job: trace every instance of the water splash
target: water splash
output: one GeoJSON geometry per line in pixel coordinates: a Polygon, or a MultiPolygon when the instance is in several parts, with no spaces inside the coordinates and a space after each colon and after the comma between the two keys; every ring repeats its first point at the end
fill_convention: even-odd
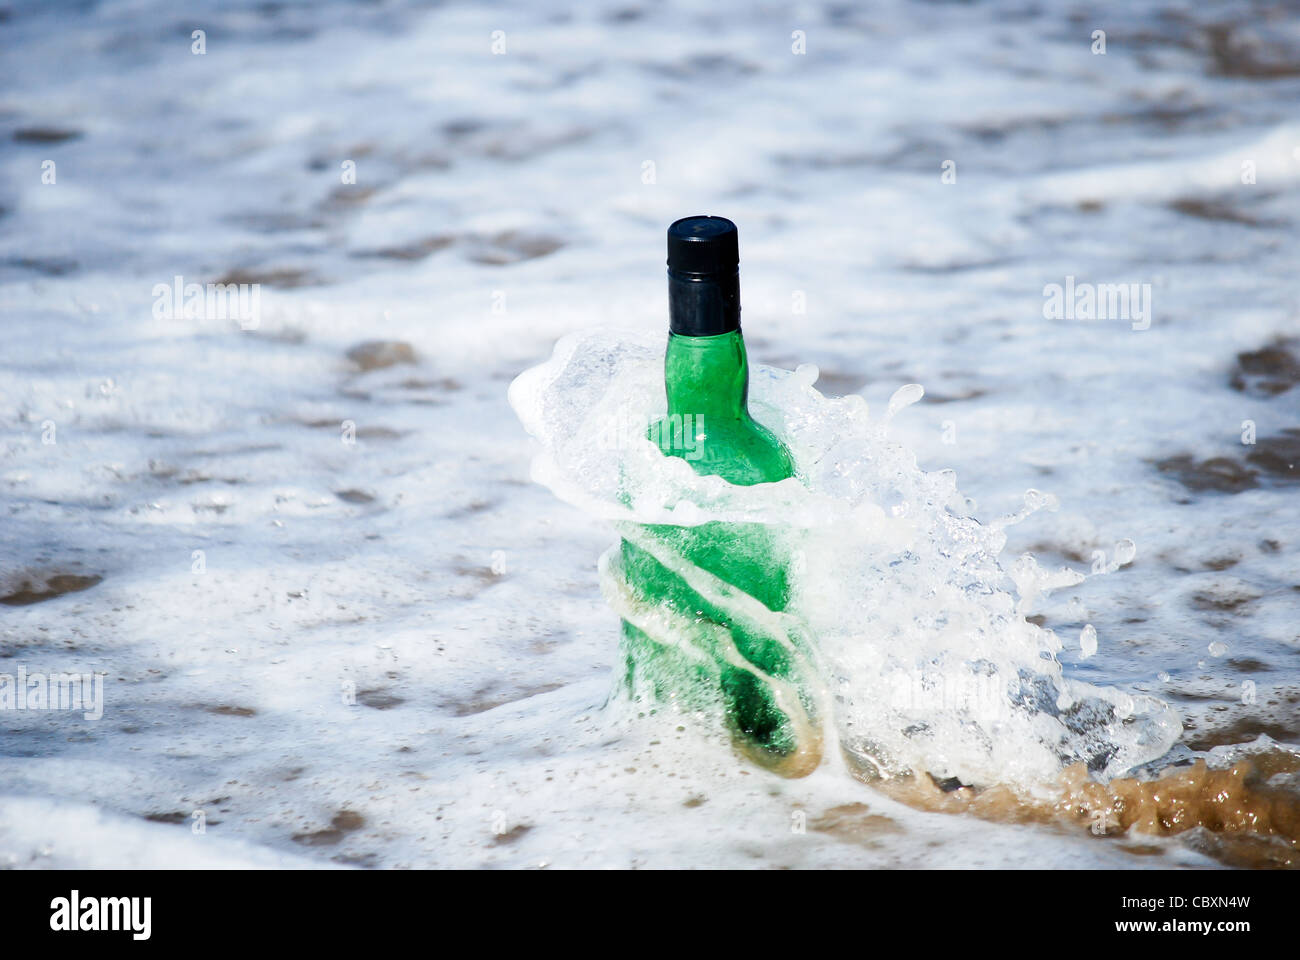
{"type": "MultiPolygon", "coordinates": [[[[889,437],[889,420],[924,395],[919,384],[897,390],[883,418],[873,421],[861,396],[827,399],[814,388],[816,368],[806,364],[793,373],[755,364],[751,377],[751,412],[785,441],[799,469],[797,478],[745,488],[695,474],[683,460],[665,457],[645,436],[644,425],[665,411],[661,337],[613,336],[604,332],[568,336],[558,343],[551,360],[519,376],[510,388],[510,401],[526,428],[542,445],[532,476],[570,504],[611,521],[628,537],[642,524],[763,523],[777,529],[794,551],[792,598],[781,627],[803,631],[816,651],[814,673],[829,718],[821,735],[834,738],[856,774],[893,779],[920,772],[966,784],[1042,784],[1076,764],[1104,781],[1163,756],[1182,733],[1178,717],[1162,700],[1068,679],[1056,657],[1062,646],[1054,634],[1024,619],[1037,597],[1086,578],[1078,570],[1044,570],[1028,555],[1003,568],[1004,527],[1057,504],[1054,497],[1031,489],[1017,513],[986,525],[974,520],[950,470],[923,471],[910,450],[889,437]]],[[[778,616],[738,590],[710,582],[680,557],[664,557],[739,619],[778,616]]],[[[601,563],[603,590],[620,615],[635,621],[664,614],[632,607],[609,554],[601,563]]],[[[703,644],[686,625],[656,623],[656,634],[673,633],[687,646],[703,644]]],[[[808,729],[804,763],[822,752],[814,730],[808,729]]],[[[1116,548],[1114,567],[1130,561],[1135,551],[1116,548]]]]}

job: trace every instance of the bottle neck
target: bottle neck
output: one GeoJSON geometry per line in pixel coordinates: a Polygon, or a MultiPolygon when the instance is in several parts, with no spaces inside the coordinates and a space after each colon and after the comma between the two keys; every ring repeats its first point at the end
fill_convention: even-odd
{"type": "Polygon", "coordinates": [[[747,354],[739,328],[712,336],[688,336],[670,332],[665,359],[665,382],[669,414],[707,416],[722,419],[740,419],[747,416],[748,374],[747,354]]]}

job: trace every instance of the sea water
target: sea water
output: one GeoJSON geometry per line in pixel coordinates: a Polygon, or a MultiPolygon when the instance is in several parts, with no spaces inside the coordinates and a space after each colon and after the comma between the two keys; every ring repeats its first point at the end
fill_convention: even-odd
{"type": "MultiPolygon", "coordinates": [[[[1294,224],[1300,220],[1300,35],[1295,18],[1248,3],[1094,10],[1047,4],[712,4],[210,3],[11,1],[0,32],[7,79],[0,128],[0,673],[104,673],[104,711],[0,710],[0,866],[268,864],[385,866],[1214,866],[1227,861],[1215,825],[1164,838],[1095,812],[1173,770],[1236,799],[1236,780],[1294,796],[1300,727],[1300,511],[1287,432],[1298,425],[1294,224]],[[860,470],[780,495],[810,515],[866,503],[853,536],[884,543],[859,557],[806,548],[805,585],[834,584],[818,561],[845,573],[844,589],[804,605],[861,614],[820,632],[832,705],[823,760],[807,777],[789,780],[740,759],[716,720],[613,698],[619,620],[602,596],[598,559],[617,536],[614,517],[572,506],[529,478],[536,450],[506,400],[507,385],[569,333],[593,327],[649,331],[643,385],[653,399],[667,311],[661,256],[665,224],[695,212],[721,212],[741,225],[749,357],[774,369],[820,368],[811,388],[868,408],[849,448],[912,452],[921,471],[860,470]],[[1151,284],[1144,320],[1045,316],[1045,289],[1079,283],[1151,284]],[[176,279],[260,283],[259,322],[157,309],[176,279]],[[1163,739],[1144,697],[1168,703],[1185,731],[1164,757],[1114,775],[1163,739]],[[880,572],[880,589],[856,589],[897,533],[915,557],[880,572]],[[1026,758],[981,740],[1004,706],[1026,758]],[[964,570],[975,579],[929,601],[906,588],[964,570]],[[1020,787],[1075,757],[1041,807],[1020,787]],[[917,382],[926,395],[885,424],[891,396],[917,382]],[[958,728],[951,757],[917,718],[958,728]],[[1128,736],[1115,696],[1156,739],[1128,736]],[[997,533],[1036,488],[1041,509],[997,533]],[[1029,594],[1064,567],[1087,579],[1029,594]],[[938,509],[954,469],[963,500],[938,509]],[[917,515],[954,524],[909,529],[917,515]]],[[[782,409],[833,415],[789,373],[778,404],[755,412],[791,437],[782,409]]],[[[755,506],[691,492],[673,512],[755,506]]],[[[648,460],[639,487],[652,491],[669,464],[648,460]]]]}

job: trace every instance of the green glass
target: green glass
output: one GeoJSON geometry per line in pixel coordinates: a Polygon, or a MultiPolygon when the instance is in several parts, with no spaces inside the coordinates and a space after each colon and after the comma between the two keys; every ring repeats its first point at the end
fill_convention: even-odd
{"type": "MultiPolygon", "coordinates": [[[[795,475],[792,457],[775,435],[752,418],[748,410],[748,362],[740,330],[712,336],[684,336],[670,333],[664,366],[668,414],[650,427],[649,436],[666,455],[685,459],[699,475],[717,475],[734,484],[747,485],[779,481],[795,475]]],[[[757,760],[777,765],[799,747],[790,720],[777,705],[767,684],[748,670],[730,664],[715,650],[712,669],[688,658],[624,620],[623,631],[629,689],[651,689],[657,699],[689,697],[692,684],[718,682],[733,734],[757,760]]],[[[649,524],[644,531],[698,567],[743,590],[773,611],[784,611],[789,601],[789,559],[769,525],[712,522],[693,527],[649,524]]],[[[707,620],[726,629],[745,659],[771,676],[798,681],[786,644],[758,628],[740,625],[647,552],[624,539],[622,543],[622,565],[626,581],[642,599],[694,621],[707,620]]],[[[800,689],[805,712],[813,711],[800,689]]]]}

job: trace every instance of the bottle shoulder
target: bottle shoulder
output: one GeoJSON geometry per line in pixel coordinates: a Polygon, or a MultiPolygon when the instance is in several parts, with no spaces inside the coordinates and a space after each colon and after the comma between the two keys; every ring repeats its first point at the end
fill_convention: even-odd
{"type": "Polygon", "coordinates": [[[697,474],[720,476],[732,484],[745,485],[779,481],[795,475],[794,462],[788,450],[772,432],[746,415],[740,418],[709,417],[704,415],[680,434],[659,433],[658,443],[665,455],[676,456],[686,460],[697,474]]]}

